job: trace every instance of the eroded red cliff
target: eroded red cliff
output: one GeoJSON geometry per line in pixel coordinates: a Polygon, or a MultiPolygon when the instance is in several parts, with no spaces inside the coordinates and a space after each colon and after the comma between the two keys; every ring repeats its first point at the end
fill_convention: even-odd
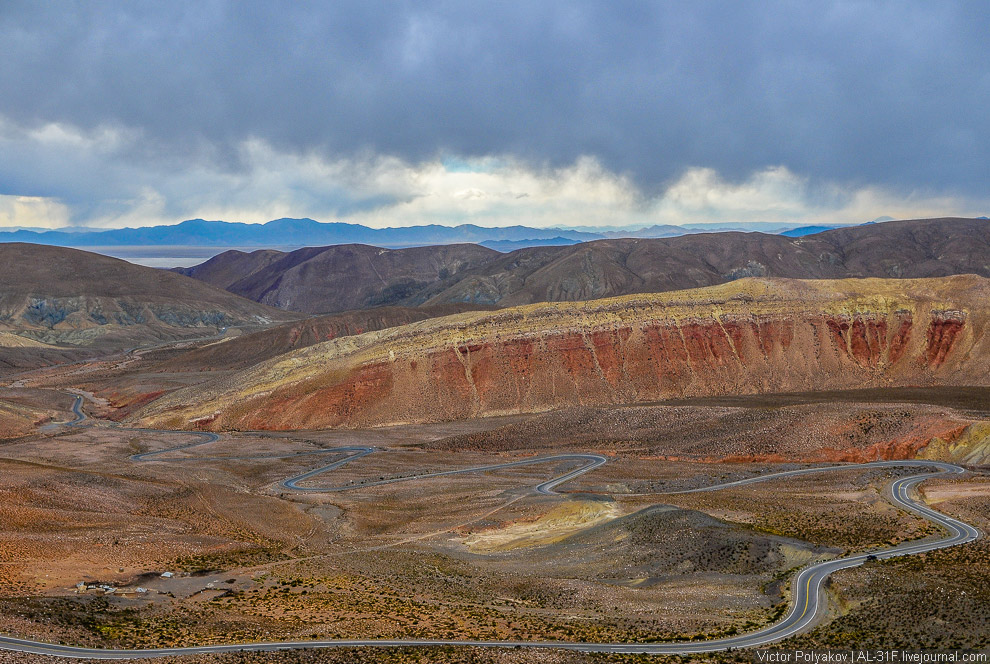
{"type": "MultiPolygon", "coordinates": [[[[984,374],[966,360],[974,346],[984,344],[982,325],[974,326],[968,308],[934,307],[924,297],[908,306],[891,307],[883,301],[814,307],[805,301],[767,307],[712,301],[657,306],[637,308],[642,303],[617,301],[594,310],[594,315],[564,311],[558,316],[552,304],[537,311],[503,311],[465,325],[416,328],[371,341],[358,352],[327,357],[310,352],[311,371],[299,379],[241,394],[233,407],[217,396],[217,416],[208,426],[256,429],[375,425],[400,422],[433,421],[498,414],[541,411],[564,406],[644,402],[681,397],[741,393],[823,390],[893,385],[978,383],[984,374]]],[[[156,414],[156,422],[194,408],[175,405],[156,414]]],[[[243,378],[247,382],[282,370],[268,368],[243,378]]]]}

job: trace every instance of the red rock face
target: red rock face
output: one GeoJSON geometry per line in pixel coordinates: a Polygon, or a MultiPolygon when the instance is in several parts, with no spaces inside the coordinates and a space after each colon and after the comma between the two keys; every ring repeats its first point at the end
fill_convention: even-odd
{"type": "Polygon", "coordinates": [[[623,327],[618,329],[593,331],[588,335],[597,366],[598,373],[611,389],[615,390],[628,381],[628,376],[625,371],[623,347],[633,331],[628,327],[623,327]]]}
{"type": "Polygon", "coordinates": [[[265,398],[265,410],[230,422],[233,426],[256,428],[302,428],[324,426],[363,426],[401,422],[432,421],[497,414],[540,411],[570,405],[600,405],[718,394],[839,389],[915,383],[937,379],[940,368],[957,355],[966,330],[966,317],[958,312],[933,312],[923,338],[913,334],[914,316],[904,311],[889,314],[745,316],[650,321],[616,328],[557,330],[457,344],[410,357],[356,367],[337,381],[327,378],[276,391],[265,398]]]}
{"type": "MultiPolygon", "coordinates": [[[[843,316],[827,316],[825,321],[833,343],[861,367],[876,368],[883,362],[895,362],[889,352],[890,344],[887,319],[868,315],[857,315],[853,317],[843,316]]],[[[910,320],[908,320],[906,334],[910,329],[910,320]]]]}
{"type": "Polygon", "coordinates": [[[876,443],[865,447],[852,447],[844,449],[824,449],[819,452],[819,458],[810,460],[818,460],[832,462],[849,462],[862,463],[880,460],[900,460],[917,458],[919,452],[928,445],[935,436],[949,442],[956,440],[968,426],[949,423],[944,423],[942,430],[922,432],[918,434],[876,443]]]}
{"type": "Polygon", "coordinates": [[[159,391],[132,393],[134,394],[122,394],[118,392],[113,392],[107,396],[111,406],[105,413],[101,413],[101,417],[115,421],[121,421],[134,412],[163,395],[165,391],[159,391]]]}
{"type": "Polygon", "coordinates": [[[393,393],[393,373],[387,364],[380,363],[363,366],[338,382],[310,390],[286,390],[276,392],[260,406],[246,405],[247,415],[241,418],[247,428],[268,429],[312,428],[344,424],[373,411],[393,393]]]}
{"type": "Polygon", "coordinates": [[[896,312],[895,319],[897,323],[896,330],[893,336],[889,356],[889,360],[891,364],[897,363],[904,356],[911,338],[911,331],[913,323],[913,318],[910,312],[896,312]]]}
{"type": "Polygon", "coordinates": [[[942,365],[951,352],[962,332],[965,324],[965,316],[962,312],[954,311],[939,311],[934,313],[928,328],[926,338],[926,349],[924,360],[929,368],[935,369],[942,365]]]}

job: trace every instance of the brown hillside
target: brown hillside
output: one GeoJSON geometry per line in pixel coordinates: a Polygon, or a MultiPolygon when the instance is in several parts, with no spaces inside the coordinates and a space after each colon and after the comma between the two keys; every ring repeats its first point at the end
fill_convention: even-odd
{"type": "Polygon", "coordinates": [[[160,363],[156,368],[162,371],[206,371],[244,369],[284,353],[341,337],[389,328],[435,317],[476,310],[492,310],[488,305],[452,304],[416,308],[406,307],[384,307],[333,314],[287,323],[194,349],[160,363]]]}
{"type": "Polygon", "coordinates": [[[186,268],[175,268],[171,271],[203,281],[219,288],[227,289],[234,283],[251,275],[284,257],[286,252],[274,250],[259,250],[248,253],[237,250],[230,250],[218,255],[201,264],[186,268]]]}
{"type": "Polygon", "coordinates": [[[235,255],[228,251],[189,271],[190,276],[205,279],[234,293],[271,306],[310,313],[327,313],[397,304],[419,304],[426,299],[423,291],[466,269],[486,264],[501,254],[478,245],[464,244],[391,250],[365,245],[349,244],[326,247],[305,248],[282,255],[274,260],[271,252],[235,255]],[[231,283],[226,283],[237,269],[243,270],[243,277],[231,283]]]}
{"type": "MultiPolygon", "coordinates": [[[[228,326],[259,326],[293,319],[299,316],[262,305],[179,274],[135,265],[121,260],[73,249],[18,243],[0,244],[0,330],[46,344],[107,347],[203,335],[228,326]]],[[[18,356],[49,352],[57,355],[62,351],[38,345],[19,345],[6,342],[0,356],[7,350],[18,356]]]]}
{"type": "Polygon", "coordinates": [[[465,313],[327,342],[289,353],[213,383],[180,391],[151,404],[138,419],[151,426],[262,429],[312,428],[431,421],[546,410],[567,406],[644,402],[688,396],[844,389],[904,385],[988,385],[990,281],[973,275],[939,279],[814,281],[747,279],[709,288],[572,303],[537,304],[490,312],[465,313]]]}
{"type": "Polygon", "coordinates": [[[505,306],[544,301],[569,301],[709,286],[748,276],[799,278],[932,277],[971,273],[990,277],[990,221],[979,219],[944,218],[871,224],[795,238],[757,233],[709,233],[657,239],[612,239],[567,246],[528,248],[502,254],[470,244],[390,250],[360,245],[308,248],[281,255],[277,252],[226,252],[185,273],[268,305],[312,313],[323,313],[384,305],[418,306],[424,304],[467,302],[505,306]]]}

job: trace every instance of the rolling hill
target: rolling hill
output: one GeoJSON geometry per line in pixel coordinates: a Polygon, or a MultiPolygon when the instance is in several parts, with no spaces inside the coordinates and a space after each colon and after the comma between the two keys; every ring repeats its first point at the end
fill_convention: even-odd
{"type": "Polygon", "coordinates": [[[30,366],[34,360],[64,361],[67,352],[81,348],[109,350],[148,343],[217,333],[220,329],[233,326],[259,327],[296,319],[301,316],[244,299],[229,292],[171,272],[137,266],[120,260],[73,249],[16,243],[0,244],[0,365],[30,366]]]}
{"type": "Polygon", "coordinates": [[[198,266],[176,270],[181,273],[270,306],[310,313],[326,313],[397,304],[423,304],[423,292],[466,270],[487,265],[502,253],[473,244],[459,244],[391,250],[365,245],[341,245],[302,249],[288,253],[268,252],[225,252],[198,266]],[[243,276],[233,279],[239,273],[243,276]]]}
{"type": "Polygon", "coordinates": [[[748,278],[708,288],[577,302],[535,304],[494,311],[463,313],[325,342],[282,355],[232,375],[173,393],[147,406],[136,418],[145,426],[170,428],[239,429],[296,429],[438,421],[549,410],[574,405],[599,405],[646,402],[679,397],[917,385],[989,385],[990,279],[969,275],[935,279],[899,280],[792,280],[748,278]]]}
{"type": "Polygon", "coordinates": [[[987,220],[946,218],[882,223],[836,229],[801,237],[734,232],[704,233],[653,239],[610,239],[565,246],[541,246],[500,253],[469,244],[389,250],[362,245],[307,248],[285,254],[228,252],[182,272],[265,304],[312,313],[324,313],[384,305],[416,306],[449,303],[471,303],[509,306],[545,301],[570,301],[709,286],[748,276],[810,279],[934,277],[970,273],[990,277],[990,224],[987,220]]]}

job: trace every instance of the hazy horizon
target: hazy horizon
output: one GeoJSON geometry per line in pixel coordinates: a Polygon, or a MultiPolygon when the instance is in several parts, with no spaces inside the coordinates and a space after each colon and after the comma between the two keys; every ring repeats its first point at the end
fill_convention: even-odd
{"type": "MultiPolygon", "coordinates": [[[[756,221],[717,221],[693,222],[682,224],[653,224],[595,225],[564,224],[553,226],[532,226],[521,221],[501,224],[480,224],[469,221],[458,223],[437,223],[392,225],[373,225],[338,219],[328,220],[313,219],[308,217],[284,217],[262,221],[248,221],[217,219],[183,219],[146,226],[107,227],[97,226],[84,227],[70,225],[50,228],[23,226],[0,227],[0,232],[10,232],[20,230],[35,232],[59,231],[64,232],[95,232],[156,227],[161,226],[174,226],[191,221],[200,221],[261,226],[265,224],[283,219],[303,220],[308,219],[323,224],[339,223],[365,226],[375,230],[409,228],[432,225],[453,228],[466,225],[472,225],[484,228],[497,229],[519,226],[543,230],[557,229],[584,232],[636,231],[654,226],[675,226],[688,229],[707,227],[715,229],[737,226],[742,227],[773,229],[779,228],[783,229],[814,225],[837,226],[857,225],[864,223],[897,220],[889,217],[881,217],[869,220],[824,222],[814,224],[756,221]]],[[[941,217],[954,215],[936,215],[941,217]]]]}

